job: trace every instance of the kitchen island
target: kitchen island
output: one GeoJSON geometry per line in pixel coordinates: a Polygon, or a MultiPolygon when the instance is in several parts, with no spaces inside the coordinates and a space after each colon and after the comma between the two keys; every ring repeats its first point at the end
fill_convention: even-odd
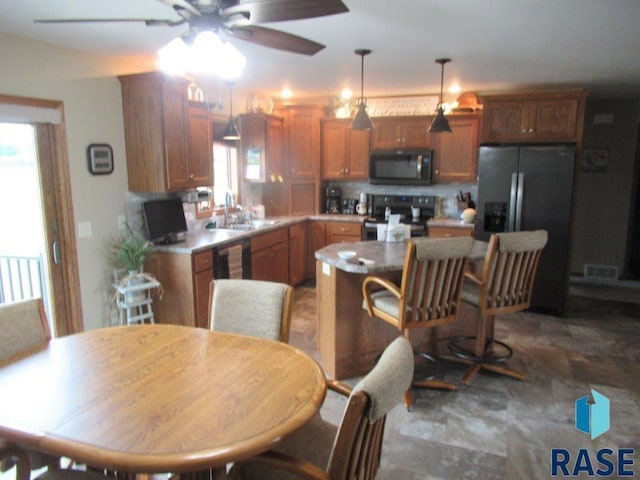
{"type": "MultiPolygon", "coordinates": [[[[362,282],[367,275],[379,275],[399,284],[401,278],[406,248],[406,242],[364,241],[329,245],[315,252],[316,264],[317,328],[317,345],[323,367],[333,377],[339,379],[361,376],[369,372],[375,363],[375,359],[399,333],[395,328],[380,319],[370,318],[362,306],[362,282]],[[356,256],[349,260],[340,259],[338,251],[351,250],[356,252],[356,256]]],[[[412,333],[412,344],[418,349],[438,355],[447,352],[447,341],[455,335],[475,335],[476,321],[474,313],[462,311],[458,321],[436,328],[420,329],[412,333]]],[[[472,260],[481,261],[485,256],[487,243],[475,241],[471,255],[472,260]]]]}

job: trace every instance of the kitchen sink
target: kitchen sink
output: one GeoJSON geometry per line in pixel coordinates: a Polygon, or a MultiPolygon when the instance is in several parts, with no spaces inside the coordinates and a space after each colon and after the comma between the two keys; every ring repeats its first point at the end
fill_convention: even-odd
{"type": "Polygon", "coordinates": [[[224,228],[216,229],[217,230],[226,230],[245,231],[257,229],[261,228],[275,225],[280,222],[277,220],[254,220],[249,223],[245,223],[231,224],[224,228]]]}
{"type": "Polygon", "coordinates": [[[258,228],[268,226],[274,225],[280,222],[277,220],[253,220],[252,219],[251,224],[254,228],[258,228]]]}

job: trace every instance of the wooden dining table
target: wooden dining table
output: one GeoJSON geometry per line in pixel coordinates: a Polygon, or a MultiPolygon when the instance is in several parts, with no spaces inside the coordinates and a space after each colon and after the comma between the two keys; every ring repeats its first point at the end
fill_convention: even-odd
{"type": "Polygon", "coordinates": [[[51,340],[46,348],[0,368],[0,437],[30,449],[69,458],[93,467],[127,473],[194,472],[212,469],[224,472],[225,465],[263,452],[306,423],[320,408],[326,392],[325,375],[317,362],[307,354],[285,343],[183,326],[154,324],[100,329],[51,340]]]}

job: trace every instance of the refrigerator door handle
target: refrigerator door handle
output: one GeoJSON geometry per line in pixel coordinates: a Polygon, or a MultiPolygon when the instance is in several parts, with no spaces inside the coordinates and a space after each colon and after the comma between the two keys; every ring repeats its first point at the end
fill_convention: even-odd
{"type": "Polygon", "coordinates": [[[522,227],[522,213],[524,200],[523,196],[524,182],[524,173],[519,173],[518,176],[517,199],[516,221],[515,224],[515,231],[521,231],[522,227]]]}
{"type": "Polygon", "coordinates": [[[518,173],[514,172],[512,173],[510,194],[509,211],[507,226],[507,230],[505,231],[511,232],[515,231],[516,224],[516,220],[518,197],[517,192],[518,186],[518,173]]]}

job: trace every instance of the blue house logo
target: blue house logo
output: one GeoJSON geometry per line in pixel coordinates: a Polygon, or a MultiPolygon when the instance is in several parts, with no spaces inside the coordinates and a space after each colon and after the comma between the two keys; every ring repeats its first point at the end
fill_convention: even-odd
{"type": "Polygon", "coordinates": [[[577,430],[591,435],[591,439],[594,439],[606,432],[610,429],[610,403],[609,399],[595,390],[591,388],[591,394],[577,399],[575,403],[575,426],[577,430]]]}

